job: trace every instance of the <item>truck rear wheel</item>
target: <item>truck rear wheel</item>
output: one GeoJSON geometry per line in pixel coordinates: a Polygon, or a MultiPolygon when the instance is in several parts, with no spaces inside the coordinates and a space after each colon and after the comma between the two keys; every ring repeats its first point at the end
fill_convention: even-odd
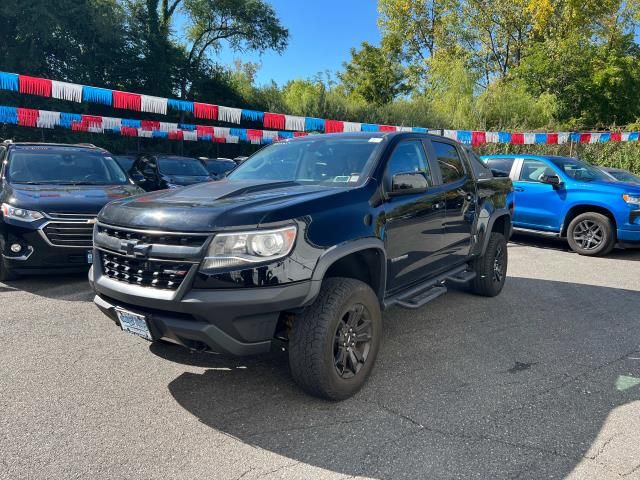
{"type": "Polygon", "coordinates": [[[594,212],[589,212],[576,216],[570,223],[567,230],[567,240],[572,250],[581,255],[590,256],[606,255],[612,251],[615,245],[616,240],[613,226],[611,220],[606,216],[602,214],[594,212]]]}
{"type": "Polygon", "coordinates": [[[506,240],[503,234],[496,232],[491,232],[488,244],[484,255],[475,259],[472,263],[472,270],[476,273],[476,277],[472,281],[470,286],[473,293],[484,296],[491,297],[497,296],[503,289],[506,279],[508,260],[507,245],[506,240]]]}
{"type": "Polygon", "coordinates": [[[311,395],[331,400],[343,400],[355,394],[365,383],[372,369],[379,349],[382,326],[379,301],[372,289],[364,282],[349,278],[329,278],[324,281],[319,294],[314,303],[294,322],[290,333],[289,360],[293,378],[302,389],[311,395]]]}

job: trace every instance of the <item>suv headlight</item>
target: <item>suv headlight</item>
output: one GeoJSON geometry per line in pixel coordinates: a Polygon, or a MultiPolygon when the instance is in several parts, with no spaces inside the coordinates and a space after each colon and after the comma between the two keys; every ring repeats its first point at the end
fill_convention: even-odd
{"type": "Polygon", "coordinates": [[[208,249],[207,254],[201,265],[201,270],[211,270],[272,261],[284,257],[289,254],[295,242],[297,231],[296,225],[283,228],[271,230],[259,230],[248,232],[225,233],[215,235],[208,249]]]}
{"type": "Polygon", "coordinates": [[[5,218],[15,219],[24,221],[29,222],[33,222],[44,218],[43,214],[37,211],[33,211],[20,208],[4,203],[1,206],[2,211],[5,218]]]}
{"type": "Polygon", "coordinates": [[[635,195],[623,194],[623,199],[627,204],[636,206],[640,206],[640,195],[635,195]]]}

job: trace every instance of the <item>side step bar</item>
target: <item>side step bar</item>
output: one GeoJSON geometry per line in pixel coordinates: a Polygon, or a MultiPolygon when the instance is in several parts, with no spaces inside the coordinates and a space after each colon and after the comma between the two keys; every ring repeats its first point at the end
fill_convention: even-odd
{"type": "Polygon", "coordinates": [[[458,284],[464,284],[472,280],[476,276],[475,272],[468,271],[468,265],[463,265],[427,281],[395,296],[389,298],[384,301],[385,308],[395,305],[409,309],[416,309],[421,307],[433,300],[447,293],[447,287],[443,284],[447,281],[458,284]]]}

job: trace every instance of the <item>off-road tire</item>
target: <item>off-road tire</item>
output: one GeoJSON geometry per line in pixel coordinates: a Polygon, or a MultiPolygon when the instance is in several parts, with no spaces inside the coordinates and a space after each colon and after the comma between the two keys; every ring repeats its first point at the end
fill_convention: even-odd
{"type": "MultiPolygon", "coordinates": [[[[606,255],[612,251],[616,243],[616,236],[614,227],[611,219],[601,213],[593,212],[586,212],[575,217],[570,223],[567,230],[567,240],[571,249],[580,255],[589,256],[601,256],[606,255]],[[586,247],[587,242],[582,242],[575,236],[580,236],[581,233],[585,235],[589,233],[584,230],[585,226],[594,226],[595,232],[599,232],[601,237],[596,246],[589,244],[586,247]]],[[[592,238],[599,238],[597,235],[592,238]]]]}
{"type": "Polygon", "coordinates": [[[334,401],[343,400],[350,397],[362,388],[372,370],[379,348],[382,330],[380,305],[377,297],[369,285],[356,279],[335,277],[325,280],[315,301],[302,315],[295,319],[289,335],[289,359],[292,376],[298,385],[310,395],[334,401]],[[368,351],[358,370],[351,378],[344,378],[346,368],[342,368],[343,372],[339,373],[338,358],[341,345],[338,341],[340,331],[344,331],[344,319],[351,318],[349,312],[359,311],[362,305],[361,326],[365,325],[364,319],[370,320],[370,338],[368,351]]]}
{"type": "Polygon", "coordinates": [[[485,252],[483,256],[475,258],[471,264],[472,271],[476,272],[476,277],[471,281],[470,288],[471,292],[481,296],[492,297],[497,296],[502,290],[505,284],[508,264],[508,258],[507,243],[503,234],[498,232],[491,232],[488,244],[485,252]]]}

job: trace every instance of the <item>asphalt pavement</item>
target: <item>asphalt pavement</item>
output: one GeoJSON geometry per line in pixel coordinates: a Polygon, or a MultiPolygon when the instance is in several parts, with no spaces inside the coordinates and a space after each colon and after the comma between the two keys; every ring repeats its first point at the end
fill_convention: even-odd
{"type": "Polygon", "coordinates": [[[292,383],[285,356],[277,354],[258,358],[232,359],[206,354],[191,354],[175,346],[150,343],[122,332],[95,308],[85,276],[29,278],[0,285],[0,479],[255,479],[259,478],[488,479],[640,479],[640,251],[617,251],[606,258],[585,258],[569,252],[561,242],[517,238],[509,246],[509,278],[501,296],[489,300],[455,290],[416,312],[394,308],[384,313],[384,340],[374,372],[364,390],[348,401],[332,403],[308,397],[292,383]]]}

